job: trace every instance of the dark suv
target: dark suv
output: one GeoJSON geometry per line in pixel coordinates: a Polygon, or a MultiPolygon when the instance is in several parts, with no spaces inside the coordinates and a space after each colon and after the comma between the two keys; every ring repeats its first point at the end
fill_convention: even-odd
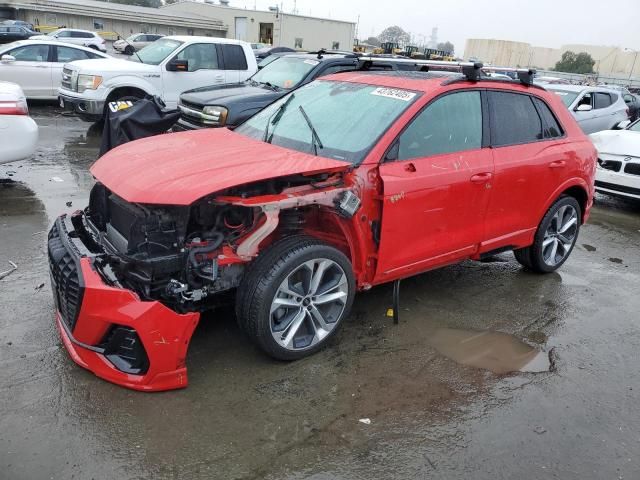
{"type": "Polygon", "coordinates": [[[39,35],[39,33],[31,30],[25,26],[10,24],[0,24],[0,44],[6,43],[10,43],[15,41],[24,40],[36,35],[39,35]]]}
{"type": "Polygon", "coordinates": [[[340,72],[359,70],[392,70],[409,69],[414,70],[419,67],[411,63],[403,63],[390,58],[373,59],[346,52],[329,52],[322,51],[313,53],[280,55],[278,59],[269,63],[246,81],[240,84],[207,86],[184,92],[180,97],[178,107],[181,111],[181,117],[172,130],[177,131],[226,126],[233,128],[242,123],[263,108],[294,90],[319,77],[340,72]]]}

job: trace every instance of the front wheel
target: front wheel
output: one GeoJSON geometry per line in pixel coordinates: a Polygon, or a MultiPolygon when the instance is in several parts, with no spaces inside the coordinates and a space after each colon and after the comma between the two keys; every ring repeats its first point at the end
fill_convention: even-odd
{"type": "Polygon", "coordinates": [[[355,293],[355,281],[351,265],[347,257],[337,249],[311,237],[297,236],[285,239],[272,245],[251,265],[238,292],[236,310],[240,326],[259,347],[272,357],[284,360],[293,360],[305,357],[323,348],[338,329],[343,320],[349,313],[355,293]]]}
{"type": "Polygon", "coordinates": [[[576,199],[569,196],[562,196],[549,209],[543,218],[536,232],[533,245],[513,251],[517,261],[527,268],[539,273],[549,273],[555,271],[567,260],[573,249],[577,240],[581,223],[581,209],[576,199]]]}
{"type": "Polygon", "coordinates": [[[133,47],[131,46],[126,46],[126,48],[124,50],[124,54],[129,55],[133,55],[134,51],[133,47]]]}

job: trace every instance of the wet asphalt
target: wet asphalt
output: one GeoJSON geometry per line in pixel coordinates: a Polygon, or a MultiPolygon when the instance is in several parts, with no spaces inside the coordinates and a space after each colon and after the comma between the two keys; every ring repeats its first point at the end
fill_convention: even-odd
{"type": "Polygon", "coordinates": [[[46,231],[56,215],[84,207],[93,181],[87,167],[96,159],[100,132],[74,117],[64,116],[52,106],[38,105],[30,109],[40,128],[39,149],[33,158],[0,167],[0,272],[15,262],[19,269],[0,281],[0,478],[5,479],[393,479],[640,479],[640,249],[640,205],[599,196],[589,224],[583,228],[571,258],[558,273],[541,276],[524,271],[508,253],[487,262],[467,262],[402,281],[400,324],[395,327],[386,314],[391,304],[391,287],[383,286],[357,296],[351,317],[328,348],[310,358],[290,364],[269,359],[242,337],[230,308],[203,318],[193,338],[188,355],[189,388],[158,394],[137,393],[102,381],[73,363],[61,345],[54,323],[45,247],[46,231]],[[549,360],[544,369],[508,367],[509,351],[540,353],[549,360]]]}

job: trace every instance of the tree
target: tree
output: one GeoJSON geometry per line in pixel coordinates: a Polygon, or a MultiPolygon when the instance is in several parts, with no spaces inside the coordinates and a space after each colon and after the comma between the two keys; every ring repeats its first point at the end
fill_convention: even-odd
{"type": "Polygon", "coordinates": [[[440,50],[453,54],[455,49],[453,44],[451,42],[447,41],[445,42],[441,42],[437,44],[437,49],[440,50]]]}
{"type": "Polygon", "coordinates": [[[384,29],[378,36],[379,42],[393,42],[398,44],[403,45],[409,42],[410,35],[399,26],[391,26],[384,29]]]}
{"type": "Polygon", "coordinates": [[[365,44],[366,43],[373,46],[380,46],[380,41],[377,37],[371,36],[365,40],[365,44]]]}
{"type": "Polygon", "coordinates": [[[560,61],[556,63],[554,70],[567,73],[588,74],[594,73],[593,69],[595,62],[589,53],[583,52],[576,54],[570,50],[563,53],[560,61]]]}

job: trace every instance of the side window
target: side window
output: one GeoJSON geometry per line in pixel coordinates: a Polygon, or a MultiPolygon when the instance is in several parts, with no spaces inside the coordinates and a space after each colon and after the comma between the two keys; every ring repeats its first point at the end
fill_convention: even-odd
{"type": "Polygon", "coordinates": [[[15,57],[16,61],[44,62],[48,61],[49,45],[29,45],[14,49],[6,53],[15,57]]]}
{"type": "Polygon", "coordinates": [[[445,95],[429,105],[415,118],[399,138],[399,147],[398,160],[404,160],[481,148],[482,142],[482,109],[480,91],[468,91],[445,95]]]}
{"type": "Polygon", "coordinates": [[[554,115],[551,110],[545,102],[537,98],[533,98],[534,102],[536,105],[545,125],[544,130],[544,138],[555,138],[563,136],[564,132],[561,127],[559,123],[554,115]]]}
{"type": "Polygon", "coordinates": [[[81,60],[90,58],[88,54],[82,50],[71,48],[72,47],[57,46],[57,63],[65,63],[70,62],[76,60],[81,60]]]}
{"type": "Polygon", "coordinates": [[[584,105],[592,105],[592,94],[590,93],[586,93],[579,101],[576,105],[576,110],[579,106],[584,105]]]}
{"type": "Polygon", "coordinates": [[[23,30],[19,27],[10,27],[10,29],[9,29],[11,33],[23,33],[23,30]]]}
{"type": "Polygon", "coordinates": [[[320,76],[330,75],[331,74],[348,71],[352,71],[356,69],[355,65],[334,65],[328,67],[324,70],[321,72],[320,76]]]}
{"type": "Polygon", "coordinates": [[[188,60],[188,71],[191,72],[203,69],[218,69],[218,61],[216,47],[212,42],[211,44],[194,44],[187,47],[179,53],[175,58],[181,60],[188,60]]]}
{"type": "Polygon", "coordinates": [[[497,147],[534,142],[543,139],[542,122],[534,106],[532,99],[529,95],[513,93],[489,91],[490,108],[492,121],[491,125],[492,145],[497,147]]]}
{"type": "Polygon", "coordinates": [[[225,70],[247,70],[248,68],[243,48],[239,45],[227,44],[220,45],[222,49],[222,53],[224,60],[225,70]]]}
{"type": "Polygon", "coordinates": [[[57,34],[57,37],[62,38],[68,38],[72,37],[72,32],[67,30],[63,31],[62,31],[57,34]]]}
{"type": "Polygon", "coordinates": [[[594,109],[600,109],[609,107],[612,103],[611,95],[605,93],[595,92],[594,95],[594,109]]]}

